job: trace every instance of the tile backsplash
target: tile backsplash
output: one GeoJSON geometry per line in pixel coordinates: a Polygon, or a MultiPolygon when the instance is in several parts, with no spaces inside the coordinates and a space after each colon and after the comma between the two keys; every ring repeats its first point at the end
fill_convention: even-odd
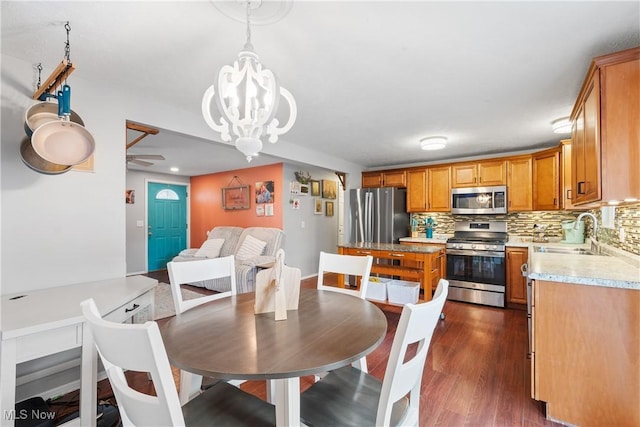
{"type": "MultiPolygon", "coordinates": [[[[506,221],[509,235],[532,236],[534,224],[547,224],[546,236],[559,238],[563,237],[561,223],[566,220],[575,220],[581,212],[577,211],[533,211],[531,212],[517,212],[504,215],[454,215],[447,213],[436,212],[414,213],[410,217],[417,220],[419,225],[417,229],[422,237],[425,233],[425,218],[432,217],[435,223],[434,233],[441,234],[452,234],[454,230],[454,223],[458,221],[476,220],[481,221],[506,221]]],[[[600,226],[598,233],[599,241],[635,254],[640,255],[640,203],[623,207],[617,206],[614,222],[614,229],[606,229],[600,226]],[[621,240],[619,231],[622,226],[625,231],[625,241],[621,240]]],[[[592,225],[591,218],[584,218],[586,236],[592,235],[592,225]]],[[[598,219],[599,226],[602,223],[600,209],[590,210],[598,219]]]]}

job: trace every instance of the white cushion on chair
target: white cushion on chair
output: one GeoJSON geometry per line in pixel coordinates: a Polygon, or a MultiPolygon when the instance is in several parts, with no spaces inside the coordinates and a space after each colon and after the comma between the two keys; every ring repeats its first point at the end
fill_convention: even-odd
{"type": "Polygon", "coordinates": [[[256,257],[261,255],[265,248],[267,243],[255,238],[247,234],[236,254],[235,258],[240,261],[248,260],[256,257]]]}
{"type": "Polygon", "coordinates": [[[224,243],[224,239],[207,239],[202,245],[196,252],[194,256],[198,257],[215,258],[219,257],[222,246],[224,243]]]}

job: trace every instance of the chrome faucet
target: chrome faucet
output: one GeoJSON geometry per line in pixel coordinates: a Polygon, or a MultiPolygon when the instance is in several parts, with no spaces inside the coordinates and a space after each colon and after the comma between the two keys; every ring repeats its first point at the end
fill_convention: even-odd
{"type": "Polygon", "coordinates": [[[589,212],[582,212],[577,218],[574,227],[577,231],[580,222],[584,216],[590,216],[592,219],[593,231],[593,235],[596,241],[598,240],[597,237],[598,225],[596,216],[589,212]]]}

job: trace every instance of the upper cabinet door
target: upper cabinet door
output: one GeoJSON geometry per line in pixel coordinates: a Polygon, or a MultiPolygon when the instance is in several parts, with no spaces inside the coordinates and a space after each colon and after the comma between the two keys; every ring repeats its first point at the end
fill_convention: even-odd
{"type": "Polygon", "coordinates": [[[433,212],[450,212],[451,203],[451,166],[443,166],[441,167],[429,167],[427,180],[428,186],[428,211],[433,212]]]}
{"type": "Polygon", "coordinates": [[[521,211],[530,211],[532,208],[532,160],[530,156],[520,158],[509,159],[507,163],[508,176],[507,179],[508,212],[521,211]]]}
{"type": "Polygon", "coordinates": [[[382,187],[382,172],[362,172],[362,188],[375,188],[382,187]]]}
{"type": "Polygon", "coordinates": [[[496,160],[494,161],[478,162],[478,185],[482,186],[505,185],[506,183],[506,161],[502,160],[496,160]]]}
{"type": "Polygon", "coordinates": [[[383,187],[395,187],[402,188],[406,187],[406,174],[404,170],[400,171],[383,172],[383,187]]]}
{"type": "Polygon", "coordinates": [[[534,155],[533,166],[533,210],[556,210],[560,209],[560,184],[561,182],[559,174],[560,162],[560,152],[557,148],[534,155]]]}
{"type": "Polygon", "coordinates": [[[452,167],[452,187],[456,188],[477,186],[477,163],[465,163],[463,164],[454,164],[452,167]]]}
{"type": "Polygon", "coordinates": [[[415,170],[411,170],[407,171],[407,212],[423,212],[427,211],[427,174],[426,169],[419,169],[415,170]]]}

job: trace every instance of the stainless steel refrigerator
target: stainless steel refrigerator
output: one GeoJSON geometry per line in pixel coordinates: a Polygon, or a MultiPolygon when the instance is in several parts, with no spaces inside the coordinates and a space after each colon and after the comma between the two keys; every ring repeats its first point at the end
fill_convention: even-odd
{"type": "Polygon", "coordinates": [[[406,211],[406,189],[389,187],[381,188],[362,188],[350,190],[350,243],[399,243],[399,238],[409,236],[409,215],[406,211]]]}

